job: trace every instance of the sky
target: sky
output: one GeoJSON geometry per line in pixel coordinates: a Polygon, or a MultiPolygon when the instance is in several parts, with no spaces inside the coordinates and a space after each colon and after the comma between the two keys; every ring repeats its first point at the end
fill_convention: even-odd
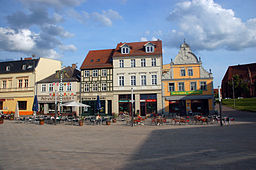
{"type": "Polygon", "coordinates": [[[190,46],[192,51],[197,57],[201,57],[203,67],[207,70],[211,69],[214,77],[214,89],[219,86],[228,66],[241,64],[256,63],[256,0],[158,0],[49,0],[0,0],[0,61],[20,60],[20,58],[29,57],[34,54],[38,57],[43,57],[61,60],[64,66],[69,66],[75,64],[80,67],[89,50],[112,49],[120,42],[129,42],[148,41],[160,39],[163,44],[163,63],[168,64],[175,58],[184,39],[190,46]]]}

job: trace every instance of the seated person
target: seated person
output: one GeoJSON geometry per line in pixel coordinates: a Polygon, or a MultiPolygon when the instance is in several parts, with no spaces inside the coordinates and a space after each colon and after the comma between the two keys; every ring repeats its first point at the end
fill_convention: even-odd
{"type": "Polygon", "coordinates": [[[101,116],[98,114],[96,117],[96,124],[100,123],[98,124],[100,124],[101,120],[101,116]]]}

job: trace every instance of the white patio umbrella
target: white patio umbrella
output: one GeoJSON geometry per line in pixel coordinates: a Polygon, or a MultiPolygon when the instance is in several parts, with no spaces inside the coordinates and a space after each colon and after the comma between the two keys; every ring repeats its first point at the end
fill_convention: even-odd
{"type": "Polygon", "coordinates": [[[14,114],[15,118],[19,118],[19,110],[18,101],[16,104],[15,112],[15,116],[14,114]]]}
{"type": "MultiPolygon", "coordinates": [[[[84,104],[74,101],[70,102],[67,103],[61,105],[63,106],[76,107],[83,107],[88,108],[86,107],[91,107],[91,106],[84,104]]],[[[78,116],[78,115],[77,114],[77,116],[78,116]]]]}

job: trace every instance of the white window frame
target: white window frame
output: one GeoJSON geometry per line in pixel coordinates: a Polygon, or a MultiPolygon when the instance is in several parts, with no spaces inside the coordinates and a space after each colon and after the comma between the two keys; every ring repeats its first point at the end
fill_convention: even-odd
{"type": "Polygon", "coordinates": [[[98,77],[98,70],[93,70],[93,77],[98,77]]]}
{"type": "Polygon", "coordinates": [[[4,80],[2,82],[3,87],[1,88],[6,89],[7,87],[7,82],[8,81],[4,80]]]}
{"type": "Polygon", "coordinates": [[[18,81],[18,88],[22,88],[23,86],[23,81],[24,80],[20,79],[18,81]]]}
{"type": "Polygon", "coordinates": [[[146,47],[146,53],[153,53],[154,51],[154,46],[150,45],[149,45],[147,46],[146,47]]]}
{"type": "Polygon", "coordinates": [[[200,90],[207,90],[207,82],[205,81],[201,81],[200,84],[200,90]]]}
{"type": "Polygon", "coordinates": [[[28,85],[29,81],[30,80],[26,79],[24,81],[24,87],[27,88],[28,88],[28,85]]]}
{"type": "Polygon", "coordinates": [[[98,91],[98,85],[99,84],[95,83],[93,85],[92,91],[98,91]]]}
{"type": "Polygon", "coordinates": [[[106,77],[107,75],[107,71],[108,70],[104,69],[102,71],[102,77],[106,77]]]}
{"type": "Polygon", "coordinates": [[[41,92],[46,92],[46,84],[41,84],[41,92]]]}
{"type": "Polygon", "coordinates": [[[153,75],[151,76],[152,80],[152,85],[157,85],[157,75],[153,75]]]}
{"type": "Polygon", "coordinates": [[[185,68],[181,68],[180,71],[180,76],[184,77],[185,75],[186,77],[186,72],[185,68]]]}
{"type": "Polygon", "coordinates": [[[26,70],[26,65],[23,65],[22,68],[22,70],[26,70]]]}
{"type": "Polygon", "coordinates": [[[121,53],[124,54],[129,54],[130,49],[128,48],[130,47],[122,47],[121,49],[121,53]]]}
{"type": "Polygon", "coordinates": [[[119,76],[119,86],[124,86],[124,76],[119,76]]]}
{"type": "Polygon", "coordinates": [[[183,82],[179,82],[178,85],[178,90],[181,91],[185,91],[185,83],[183,82]]]}
{"type": "Polygon", "coordinates": [[[141,60],[141,67],[146,67],[146,59],[144,58],[142,59],[141,60]]]}
{"type": "Polygon", "coordinates": [[[90,90],[90,85],[89,84],[85,84],[84,90],[85,92],[89,92],[90,90]]]}
{"type": "Polygon", "coordinates": [[[59,91],[62,92],[64,91],[64,84],[63,83],[59,83],[59,91]]]}
{"type": "Polygon", "coordinates": [[[49,89],[48,87],[49,92],[53,92],[54,87],[52,82],[51,84],[50,82],[49,87],[49,89]]]}
{"type": "Polygon", "coordinates": [[[141,86],[146,86],[147,84],[147,80],[146,82],[147,78],[146,80],[146,75],[141,75],[141,86]]]}
{"type": "Polygon", "coordinates": [[[6,66],[6,71],[10,71],[10,66],[6,66]]]}
{"type": "Polygon", "coordinates": [[[188,68],[188,76],[193,76],[193,69],[192,68],[188,68]]]}
{"type": "Polygon", "coordinates": [[[106,83],[102,83],[102,88],[101,86],[102,91],[107,91],[107,84],[106,83]]]}
{"type": "Polygon", "coordinates": [[[131,76],[131,86],[136,86],[136,76],[132,75],[134,76],[131,76]]]}
{"type": "Polygon", "coordinates": [[[197,83],[195,82],[190,82],[190,90],[192,91],[196,91],[197,89],[197,83]]]}
{"type": "Polygon", "coordinates": [[[119,61],[119,66],[120,68],[124,68],[124,60],[122,59],[120,60],[119,61]]]}
{"type": "Polygon", "coordinates": [[[171,91],[175,91],[175,83],[174,82],[170,82],[169,84],[168,82],[168,91],[173,92],[171,91]],[[173,86],[170,85],[173,84],[173,86]]]}
{"type": "Polygon", "coordinates": [[[135,59],[131,59],[131,67],[136,67],[136,60],[135,59]]]}
{"type": "Polygon", "coordinates": [[[90,72],[91,71],[87,70],[83,73],[85,73],[85,77],[90,77],[90,72]]]}
{"type": "Polygon", "coordinates": [[[67,82],[66,91],[72,91],[72,83],[70,83],[68,84],[67,82]]]}
{"type": "Polygon", "coordinates": [[[152,58],[151,61],[152,66],[155,67],[156,65],[156,58],[152,58]]]}

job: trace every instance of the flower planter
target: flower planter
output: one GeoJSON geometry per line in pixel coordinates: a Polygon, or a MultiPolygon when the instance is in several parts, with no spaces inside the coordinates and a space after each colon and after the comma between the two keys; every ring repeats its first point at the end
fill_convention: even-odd
{"type": "Polygon", "coordinates": [[[116,119],[113,119],[112,122],[115,123],[116,123],[116,119]]]}
{"type": "Polygon", "coordinates": [[[81,119],[79,122],[79,126],[83,126],[83,121],[81,119]]]}
{"type": "Polygon", "coordinates": [[[39,123],[40,125],[44,125],[44,120],[42,119],[38,121],[40,122],[39,123]]]}
{"type": "Polygon", "coordinates": [[[4,119],[0,119],[0,124],[3,124],[4,123],[4,119]]]}
{"type": "Polygon", "coordinates": [[[110,125],[110,121],[106,121],[106,125],[110,125]]]}

